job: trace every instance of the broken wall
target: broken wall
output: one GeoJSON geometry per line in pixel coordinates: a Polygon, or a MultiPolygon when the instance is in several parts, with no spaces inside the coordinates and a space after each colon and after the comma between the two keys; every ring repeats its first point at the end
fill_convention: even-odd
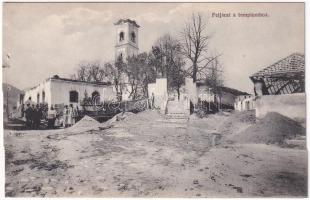
{"type": "Polygon", "coordinates": [[[262,118],[269,112],[277,112],[283,115],[298,121],[302,122],[306,120],[306,94],[304,93],[297,93],[293,94],[271,95],[266,95],[258,97],[257,98],[255,102],[256,110],[256,117],[258,118],[262,118]]]}

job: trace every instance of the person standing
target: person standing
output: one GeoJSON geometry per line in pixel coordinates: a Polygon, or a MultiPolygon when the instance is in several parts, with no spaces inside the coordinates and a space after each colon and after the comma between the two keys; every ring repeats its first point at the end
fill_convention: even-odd
{"type": "Polygon", "coordinates": [[[65,105],[63,113],[63,126],[65,129],[68,125],[68,111],[69,113],[68,107],[69,106],[65,105]]]}
{"type": "Polygon", "coordinates": [[[30,104],[27,104],[26,107],[25,114],[26,122],[26,126],[27,128],[31,128],[31,123],[32,125],[31,118],[31,111],[32,113],[30,104]]]}
{"type": "Polygon", "coordinates": [[[47,116],[48,124],[48,128],[54,128],[54,126],[56,118],[56,111],[53,106],[52,104],[51,107],[48,111],[47,114],[48,112],[47,116]]]}
{"type": "Polygon", "coordinates": [[[68,126],[70,127],[72,125],[73,117],[73,106],[71,103],[68,109],[68,126]]]}
{"type": "Polygon", "coordinates": [[[39,129],[40,125],[41,115],[39,104],[37,104],[35,108],[33,110],[33,123],[34,129],[39,129]]]}
{"type": "Polygon", "coordinates": [[[154,103],[155,105],[155,98],[154,93],[152,93],[151,100],[151,109],[153,110],[155,106],[154,103]]]}
{"type": "Polygon", "coordinates": [[[21,107],[21,117],[22,119],[25,115],[25,106],[22,102],[21,107]]]}
{"type": "Polygon", "coordinates": [[[31,127],[33,130],[35,127],[35,105],[33,104],[32,103],[30,115],[31,127]]]}
{"type": "Polygon", "coordinates": [[[72,104],[69,106],[71,106],[72,114],[72,125],[74,125],[76,123],[78,115],[77,110],[74,108],[72,104]]]}

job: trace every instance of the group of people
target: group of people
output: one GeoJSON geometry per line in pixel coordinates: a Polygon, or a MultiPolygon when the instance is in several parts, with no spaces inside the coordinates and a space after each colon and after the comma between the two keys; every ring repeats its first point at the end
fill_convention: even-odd
{"type": "Polygon", "coordinates": [[[70,106],[66,105],[64,107],[62,111],[58,109],[56,110],[54,106],[52,104],[50,108],[48,108],[47,104],[43,105],[44,104],[36,104],[29,99],[25,104],[22,104],[22,110],[21,108],[22,117],[25,117],[26,121],[26,127],[29,129],[39,129],[41,124],[41,120],[45,121],[46,119],[48,128],[53,128],[56,126],[63,126],[64,128],[69,127],[75,124],[79,115],[79,112],[78,105],[75,109],[71,103],[70,106]]]}
{"type": "Polygon", "coordinates": [[[63,113],[63,126],[64,128],[69,127],[73,125],[74,125],[77,120],[78,114],[78,107],[74,108],[72,104],[69,105],[71,106],[65,105],[63,113]]]}
{"type": "Polygon", "coordinates": [[[40,125],[41,119],[43,114],[42,109],[39,105],[39,104],[36,105],[28,103],[27,105],[26,103],[26,107],[23,111],[26,119],[26,127],[29,128],[34,129],[38,129],[40,125]]]}

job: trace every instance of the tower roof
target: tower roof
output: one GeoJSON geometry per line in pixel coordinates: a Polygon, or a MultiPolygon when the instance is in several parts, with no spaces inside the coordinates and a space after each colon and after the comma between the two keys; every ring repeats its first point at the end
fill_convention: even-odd
{"type": "Polygon", "coordinates": [[[138,29],[140,27],[136,22],[135,20],[127,19],[120,19],[115,23],[114,24],[114,25],[118,25],[124,23],[130,23],[137,27],[138,29]]]}

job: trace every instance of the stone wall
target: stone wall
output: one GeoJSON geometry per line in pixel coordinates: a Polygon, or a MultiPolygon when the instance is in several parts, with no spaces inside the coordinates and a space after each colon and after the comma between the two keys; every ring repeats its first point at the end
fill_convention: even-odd
{"type": "Polygon", "coordinates": [[[266,95],[258,97],[257,98],[255,102],[256,110],[256,117],[258,118],[262,118],[269,112],[277,112],[290,118],[294,119],[298,121],[304,121],[306,118],[306,97],[305,93],[296,93],[294,94],[270,95],[266,95]]]}
{"type": "Polygon", "coordinates": [[[100,102],[106,101],[110,101],[114,98],[115,100],[116,94],[113,90],[113,86],[104,86],[100,85],[92,84],[77,82],[69,82],[55,79],[57,80],[52,80],[51,85],[51,104],[59,104],[64,103],[65,105],[74,104],[74,105],[79,104],[81,100],[85,97],[85,92],[86,90],[87,94],[88,97],[92,97],[92,93],[94,92],[98,92],[100,96],[100,102]],[[69,95],[70,91],[74,91],[78,92],[78,103],[70,102],[70,97],[69,95]]]}
{"type": "Polygon", "coordinates": [[[196,83],[194,83],[192,78],[185,78],[185,91],[187,95],[187,96],[189,99],[193,104],[197,104],[198,102],[198,93],[196,83]]]}
{"type": "Polygon", "coordinates": [[[25,91],[25,93],[23,101],[24,103],[29,102],[29,99],[30,97],[33,104],[38,103],[46,103],[50,104],[51,102],[51,83],[49,79],[44,81],[38,85],[37,86],[25,91]],[[45,96],[43,99],[43,95],[45,92],[45,96]]]}
{"type": "Polygon", "coordinates": [[[167,79],[165,78],[158,78],[155,83],[148,84],[148,91],[149,97],[151,97],[153,92],[155,100],[154,106],[157,108],[160,108],[161,112],[165,113],[168,98],[167,83],[167,79]]]}
{"type": "Polygon", "coordinates": [[[241,96],[237,96],[235,100],[234,109],[240,111],[252,110],[255,109],[255,97],[250,95],[239,95],[241,96]]]}

